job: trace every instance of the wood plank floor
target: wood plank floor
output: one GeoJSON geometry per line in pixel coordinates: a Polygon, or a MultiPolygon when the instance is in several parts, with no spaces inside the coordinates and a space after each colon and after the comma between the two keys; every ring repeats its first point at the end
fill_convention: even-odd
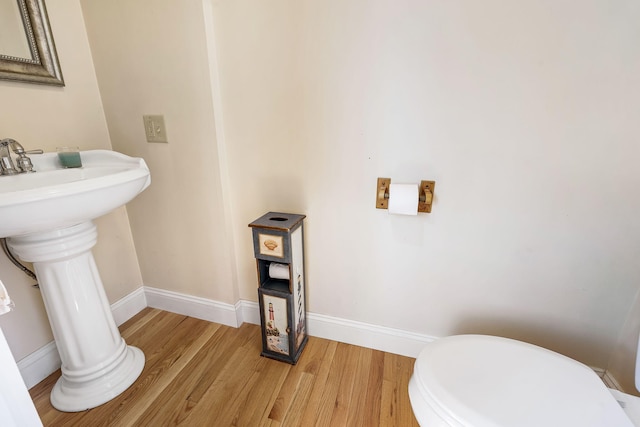
{"type": "Polygon", "coordinates": [[[147,308],[119,328],[127,343],[141,348],[147,357],[143,373],[132,386],[113,400],[99,407],[79,413],[65,413],[54,410],[49,401],[49,394],[61,371],[56,372],[29,390],[44,426],[274,426],[417,426],[409,401],[407,387],[415,359],[327,340],[311,337],[297,364],[293,366],[260,356],[261,344],[259,325],[244,324],[237,329],[155,309],[147,308]]]}

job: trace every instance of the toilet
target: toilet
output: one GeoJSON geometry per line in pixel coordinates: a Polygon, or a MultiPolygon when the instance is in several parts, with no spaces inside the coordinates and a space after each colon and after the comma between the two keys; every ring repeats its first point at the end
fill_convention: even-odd
{"type": "Polygon", "coordinates": [[[607,388],[597,374],[584,364],[544,348],[512,339],[483,335],[460,335],[439,339],[427,345],[416,359],[413,373],[409,382],[409,394],[412,407],[418,423],[423,427],[457,426],[464,427],[640,427],[640,398],[607,388]]]}

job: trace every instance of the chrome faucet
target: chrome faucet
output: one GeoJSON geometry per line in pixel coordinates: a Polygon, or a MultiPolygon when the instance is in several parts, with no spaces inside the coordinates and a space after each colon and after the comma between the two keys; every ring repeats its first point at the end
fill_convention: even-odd
{"type": "Polygon", "coordinates": [[[10,138],[0,140],[0,175],[13,175],[21,173],[34,172],[32,161],[26,154],[42,154],[44,150],[35,150],[25,151],[22,145],[16,141],[10,138]],[[14,166],[13,160],[11,154],[11,150],[18,156],[16,159],[17,166],[14,166]]]}

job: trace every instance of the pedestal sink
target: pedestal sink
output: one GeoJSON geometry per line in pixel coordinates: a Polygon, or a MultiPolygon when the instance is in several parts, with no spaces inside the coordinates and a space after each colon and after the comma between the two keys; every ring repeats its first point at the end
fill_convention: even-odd
{"type": "Polygon", "coordinates": [[[52,390],[51,403],[56,409],[69,412],[82,411],[103,404],[127,389],[139,376],[144,366],[144,354],[138,349],[127,345],[117,329],[91,250],[97,241],[97,232],[92,220],[128,203],[150,184],[150,174],[144,160],[105,150],[81,151],[83,168],[62,169],[55,152],[31,156],[36,173],[0,177],[0,237],[8,237],[7,242],[12,250],[19,258],[33,263],[53,333],[62,362],[62,375],[52,390]]]}

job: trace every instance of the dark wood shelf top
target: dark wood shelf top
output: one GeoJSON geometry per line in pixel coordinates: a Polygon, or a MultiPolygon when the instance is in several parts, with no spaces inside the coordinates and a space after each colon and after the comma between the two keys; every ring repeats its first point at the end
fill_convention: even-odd
{"type": "Polygon", "coordinates": [[[307,215],[275,212],[269,212],[247,225],[253,227],[285,231],[291,231],[298,226],[307,215]]]}

